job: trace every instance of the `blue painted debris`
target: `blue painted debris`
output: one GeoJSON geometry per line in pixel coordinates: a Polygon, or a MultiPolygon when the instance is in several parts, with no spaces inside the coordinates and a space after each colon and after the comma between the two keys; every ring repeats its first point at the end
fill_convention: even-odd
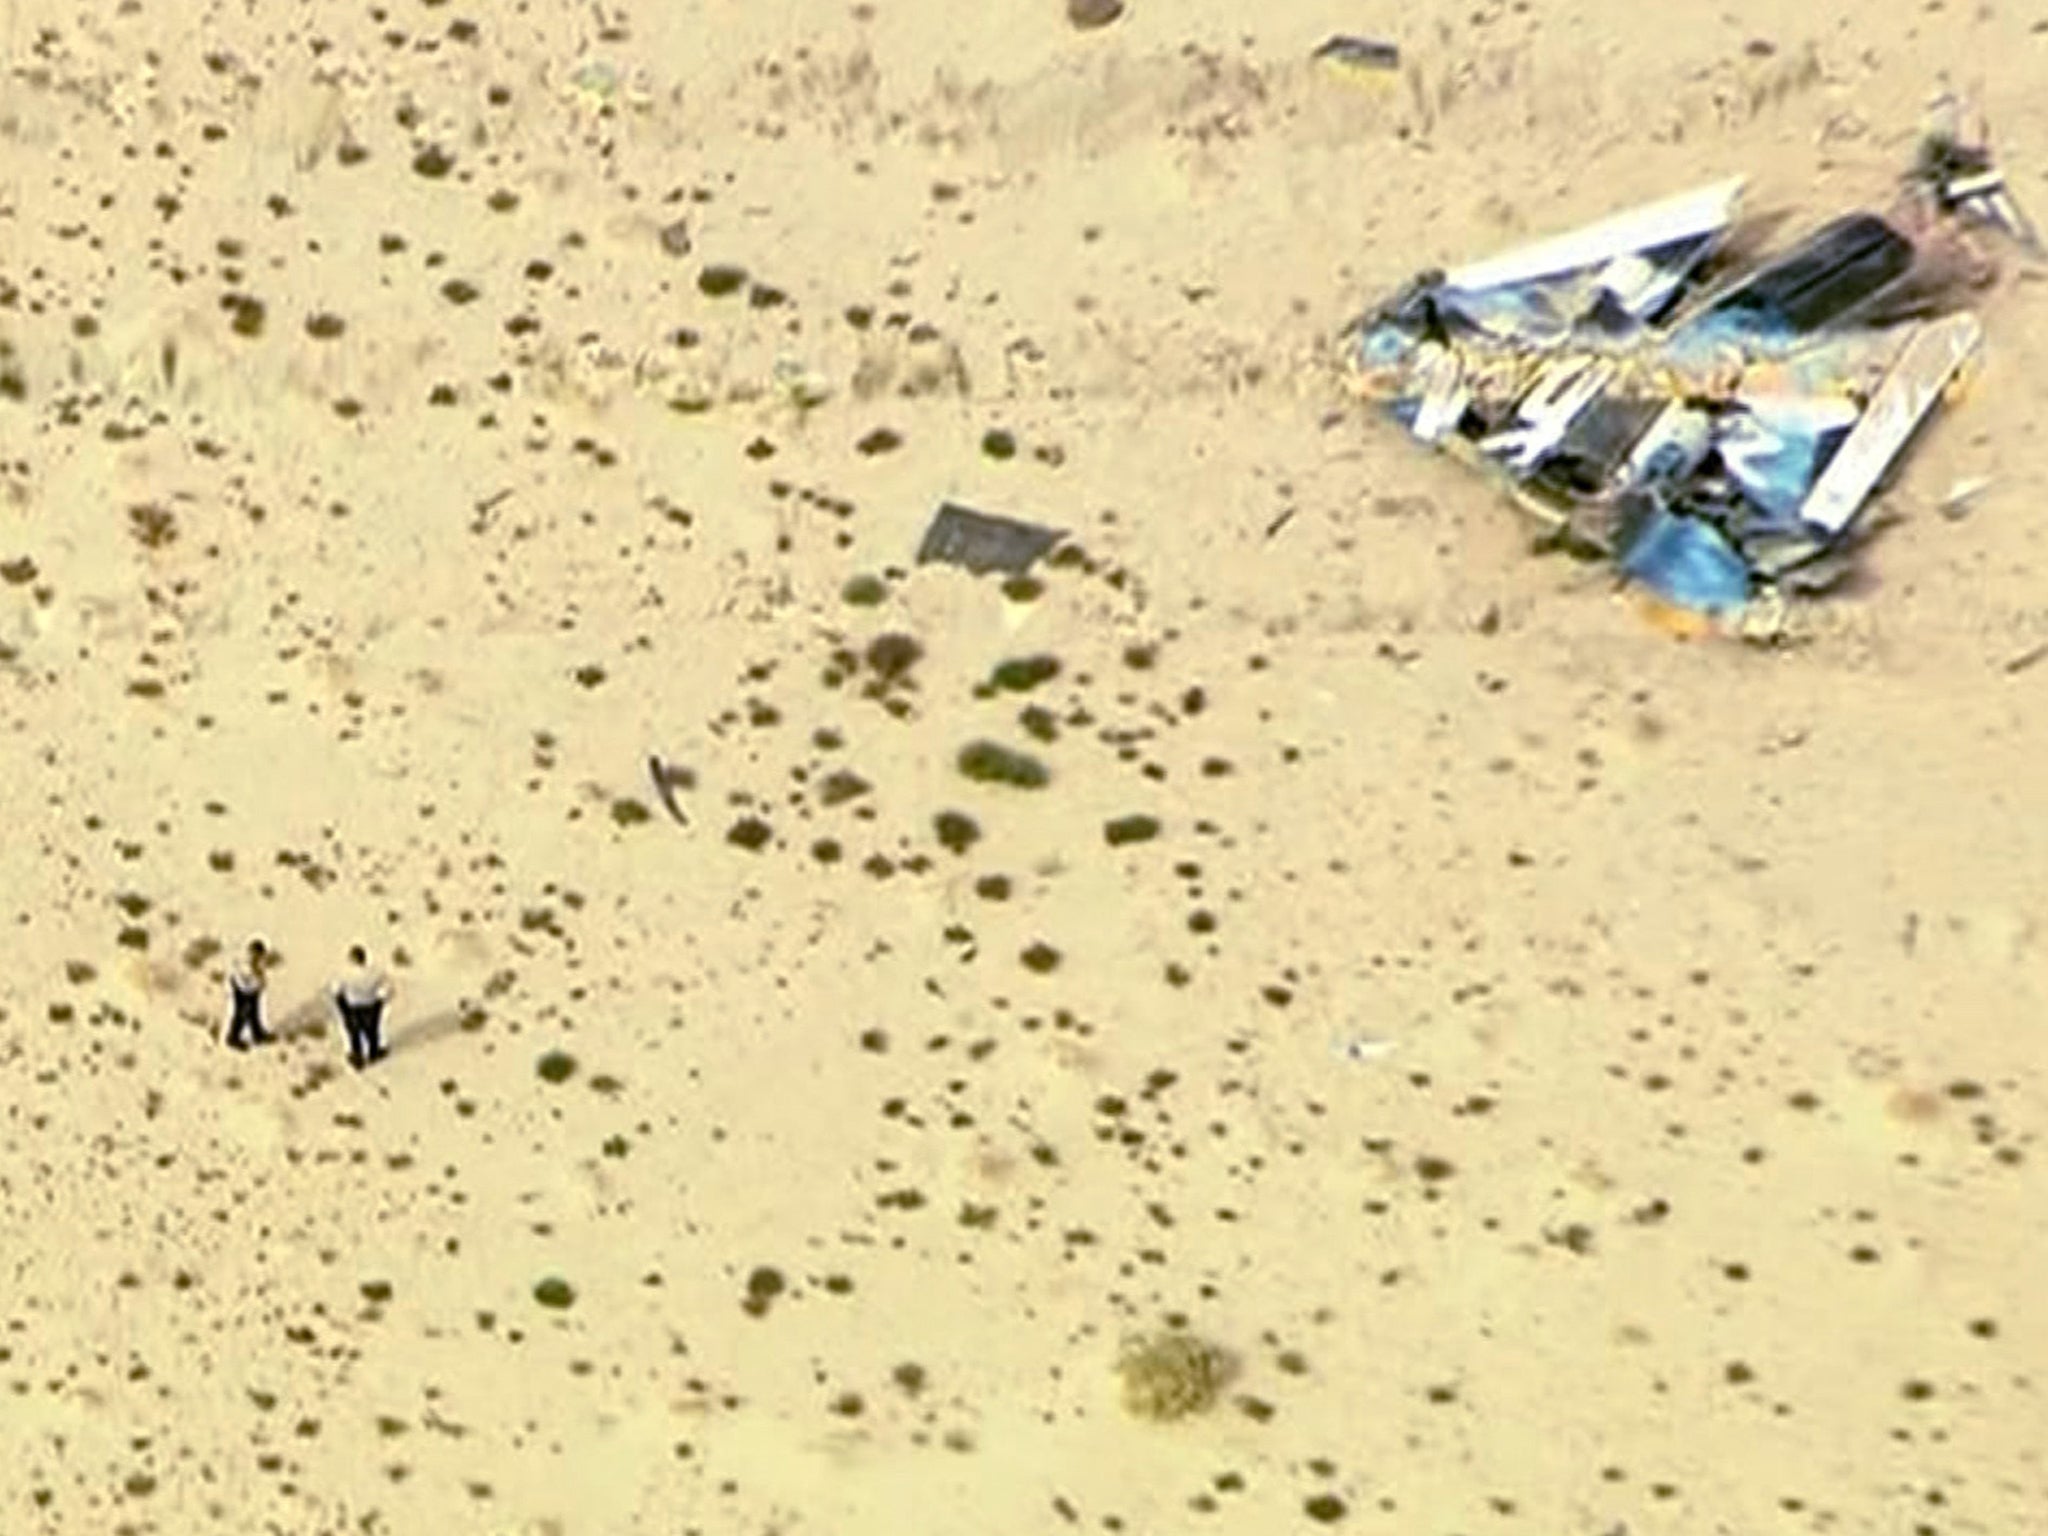
{"type": "Polygon", "coordinates": [[[1839,216],[1760,264],[1729,254],[1742,181],[1724,181],[1454,270],[1425,272],[1345,330],[1342,353],[1355,386],[1416,438],[1466,456],[1496,474],[1549,527],[1552,543],[1609,559],[1622,577],[1679,609],[1735,617],[1761,596],[1820,587],[1840,566],[1868,497],[1982,346],[1981,324],[1962,302],[1987,265],[1973,242],[1977,229],[1994,228],[2038,255],[2040,243],[1984,149],[1962,139],[1953,100],[1941,99],[1894,210],[1839,216]]]}
{"type": "Polygon", "coordinates": [[[1624,574],[1672,606],[1714,615],[1740,610],[1750,599],[1751,577],[1743,558],[1711,523],[1696,517],[1676,515],[1660,504],[1653,504],[1617,558],[1617,566],[1624,574]]]}

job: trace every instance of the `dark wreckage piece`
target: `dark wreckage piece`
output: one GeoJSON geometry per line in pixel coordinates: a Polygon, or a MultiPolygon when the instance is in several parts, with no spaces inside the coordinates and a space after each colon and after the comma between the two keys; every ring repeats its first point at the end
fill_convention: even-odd
{"type": "Polygon", "coordinates": [[[1930,205],[1935,214],[1959,217],[1967,222],[1996,228],[2016,242],[2031,258],[2048,256],[2039,232],[2018,206],[1984,144],[1985,134],[1981,124],[1975,137],[1967,137],[1962,124],[1962,103],[1946,92],[1935,99],[1912,168],[1906,178],[1908,189],[1930,205]]]}
{"type": "Polygon", "coordinates": [[[2024,241],[2032,236],[1984,149],[1966,145],[1941,117],[1923,142],[1901,210],[1840,215],[1772,257],[1744,262],[1725,259],[1742,183],[1727,180],[1454,270],[1424,272],[1344,331],[1342,352],[1353,383],[1419,440],[1454,451],[1495,475],[1550,531],[1548,543],[1610,560],[1623,580],[1673,607],[1712,617],[1738,617],[1760,597],[1824,588],[1838,574],[1864,504],[1982,347],[1981,325],[1960,300],[1982,277],[1965,228],[1994,224],[2024,241]]]}
{"type": "Polygon", "coordinates": [[[1312,51],[1311,58],[1315,61],[1349,70],[1381,72],[1399,70],[1401,60],[1398,46],[1390,42],[1346,34],[1332,35],[1312,51]]]}
{"type": "Polygon", "coordinates": [[[915,555],[918,563],[939,562],[960,566],[977,575],[993,570],[1020,575],[1065,537],[1064,531],[979,511],[947,501],[939,507],[915,555]]]}

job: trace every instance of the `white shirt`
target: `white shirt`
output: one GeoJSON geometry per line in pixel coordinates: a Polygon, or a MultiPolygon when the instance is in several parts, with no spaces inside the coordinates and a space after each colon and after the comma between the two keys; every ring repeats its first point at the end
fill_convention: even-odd
{"type": "Polygon", "coordinates": [[[336,993],[342,1001],[352,1007],[365,1007],[373,1003],[388,1000],[391,990],[388,980],[381,972],[367,966],[351,967],[336,987],[336,993]]]}

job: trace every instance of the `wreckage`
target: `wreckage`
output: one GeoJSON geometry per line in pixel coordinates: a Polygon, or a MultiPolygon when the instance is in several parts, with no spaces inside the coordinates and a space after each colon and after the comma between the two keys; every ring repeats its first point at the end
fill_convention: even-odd
{"type": "Polygon", "coordinates": [[[1767,599],[1825,587],[1842,574],[1865,502],[1920,426],[1980,353],[1981,324],[1961,300],[1992,276],[1974,232],[1993,226],[2039,255],[2040,245],[1984,149],[1957,132],[1955,103],[1942,99],[1892,211],[1838,216],[1777,256],[1743,260],[1735,219],[1743,181],[1725,181],[1452,271],[1429,271],[1344,330],[1342,360],[1353,384],[1423,442],[1460,452],[1504,478],[1517,500],[1541,520],[1548,544],[1613,563],[1625,580],[1674,610],[1715,620],[1744,619],[1767,599]]]}

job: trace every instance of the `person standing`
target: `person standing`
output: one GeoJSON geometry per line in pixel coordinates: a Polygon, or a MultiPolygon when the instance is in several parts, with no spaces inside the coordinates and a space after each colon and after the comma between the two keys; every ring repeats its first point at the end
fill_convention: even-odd
{"type": "Polygon", "coordinates": [[[267,970],[271,962],[271,956],[262,938],[252,938],[248,943],[244,959],[231,968],[227,977],[231,1003],[231,1015],[225,1038],[226,1046],[238,1050],[246,1050],[253,1044],[267,1043],[271,1037],[262,1024],[262,1001],[267,970]]]}
{"type": "Polygon", "coordinates": [[[370,966],[366,948],[355,944],[348,952],[349,968],[333,989],[333,996],[347,1036],[350,1064],[359,1071],[388,1053],[381,1036],[383,1012],[391,994],[391,985],[384,975],[370,966]]]}

